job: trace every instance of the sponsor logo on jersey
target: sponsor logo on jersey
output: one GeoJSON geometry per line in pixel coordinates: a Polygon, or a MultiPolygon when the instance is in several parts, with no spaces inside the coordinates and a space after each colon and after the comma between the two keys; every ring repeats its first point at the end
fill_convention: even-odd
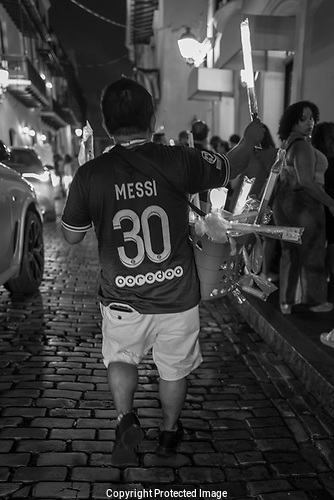
{"type": "Polygon", "coordinates": [[[162,282],[166,280],[171,280],[175,278],[180,278],[183,274],[183,269],[181,266],[177,266],[173,269],[168,269],[164,271],[160,270],[154,273],[150,272],[145,275],[141,274],[134,276],[130,275],[124,276],[117,276],[115,279],[115,284],[120,288],[126,287],[141,286],[145,284],[152,284],[155,282],[162,282]]]}
{"type": "Polygon", "coordinates": [[[215,155],[207,151],[202,151],[202,156],[204,159],[206,161],[211,164],[213,164],[215,163],[217,159],[215,155]]]}

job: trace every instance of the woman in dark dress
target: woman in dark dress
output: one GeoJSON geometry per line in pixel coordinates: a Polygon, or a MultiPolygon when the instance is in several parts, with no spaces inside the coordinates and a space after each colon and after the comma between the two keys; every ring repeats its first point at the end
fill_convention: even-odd
{"type": "MultiPolygon", "coordinates": [[[[327,194],[334,200],[334,122],[322,122],[317,124],[314,130],[312,140],[313,146],[324,154],[328,161],[328,167],[325,173],[325,182],[324,187],[327,194]]],[[[334,293],[334,218],[327,206],[325,206],[326,226],[326,236],[327,244],[326,263],[327,271],[330,284],[330,291],[334,293]]]]}
{"type": "Polygon", "coordinates": [[[313,129],[319,118],[319,111],[316,105],[308,101],[301,101],[289,106],[284,113],[280,121],[278,133],[280,138],[283,142],[282,146],[286,151],[286,165],[283,169],[277,188],[273,205],[275,223],[280,226],[303,227],[302,244],[281,241],[280,284],[280,306],[283,314],[290,314],[295,304],[301,303],[309,307],[311,312],[330,312],[334,304],[327,302],[327,276],[325,264],[326,251],[325,206],[329,208],[330,213],[334,215],[334,200],[324,191],[324,175],[328,164],[326,156],[312,146],[311,139],[313,129]]]}

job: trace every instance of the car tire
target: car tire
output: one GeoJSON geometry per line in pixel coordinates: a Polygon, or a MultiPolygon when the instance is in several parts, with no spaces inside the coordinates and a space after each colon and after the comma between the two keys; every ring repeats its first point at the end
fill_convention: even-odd
{"type": "Polygon", "coordinates": [[[42,222],[36,213],[32,211],[28,211],[26,216],[24,234],[23,250],[20,273],[18,277],[10,280],[6,283],[4,285],[6,289],[13,293],[21,293],[25,294],[34,293],[38,290],[43,278],[44,268],[44,251],[43,228],[42,222]]]}

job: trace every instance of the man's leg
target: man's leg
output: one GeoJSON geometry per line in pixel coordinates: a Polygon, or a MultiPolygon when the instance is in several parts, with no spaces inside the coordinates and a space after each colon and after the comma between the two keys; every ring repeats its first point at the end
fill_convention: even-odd
{"type": "Polygon", "coordinates": [[[187,394],[187,377],[173,381],[167,381],[160,378],[159,387],[159,394],[162,408],[163,422],[163,429],[169,431],[176,430],[176,423],[182,410],[187,394]]]}
{"type": "Polygon", "coordinates": [[[135,392],[137,388],[138,378],[137,366],[133,364],[121,362],[111,362],[108,366],[108,381],[114,404],[118,414],[118,425],[116,431],[116,438],[114,447],[112,453],[111,461],[112,465],[126,465],[136,463],[137,457],[135,452],[137,447],[143,439],[144,434],[140,426],[138,418],[133,412],[133,401],[135,392]]]}
{"type": "Polygon", "coordinates": [[[163,420],[160,428],[159,441],[156,454],[164,456],[171,456],[175,454],[177,447],[181,441],[183,436],[183,427],[179,417],[185,401],[187,392],[187,378],[186,377],[173,381],[167,381],[160,378],[159,389],[163,420]]]}
{"type": "Polygon", "coordinates": [[[198,337],[200,328],[198,306],[180,313],[158,315],[159,325],[159,330],[153,349],[153,358],[158,369],[160,378],[159,393],[163,417],[159,435],[159,442],[156,453],[163,456],[170,456],[174,455],[183,436],[183,429],[180,416],[187,394],[187,376],[200,365],[202,360],[198,337]]]}
{"type": "Polygon", "coordinates": [[[135,392],[137,388],[138,378],[137,366],[132,364],[121,362],[111,362],[108,366],[108,381],[114,404],[118,414],[128,412],[133,410],[133,400],[135,392]]]}

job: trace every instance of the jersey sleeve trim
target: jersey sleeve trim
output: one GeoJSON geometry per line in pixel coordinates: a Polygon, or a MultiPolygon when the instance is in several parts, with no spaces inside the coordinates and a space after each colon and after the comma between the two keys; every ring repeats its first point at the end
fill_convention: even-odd
{"type": "Polygon", "coordinates": [[[92,227],[92,223],[88,224],[84,226],[79,227],[70,225],[66,223],[62,220],[61,223],[62,226],[66,229],[73,232],[86,232],[92,227]]]}
{"type": "Polygon", "coordinates": [[[218,153],[217,155],[221,158],[224,163],[225,167],[225,179],[223,185],[224,186],[226,186],[230,179],[231,170],[230,167],[230,163],[228,159],[225,155],[221,154],[218,153]]]}

